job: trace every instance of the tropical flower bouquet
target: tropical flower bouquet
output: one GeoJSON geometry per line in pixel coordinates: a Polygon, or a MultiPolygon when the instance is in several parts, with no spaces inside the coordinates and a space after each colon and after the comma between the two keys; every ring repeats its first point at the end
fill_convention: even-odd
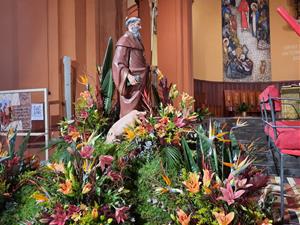
{"type": "MultiPolygon", "coordinates": [[[[140,203],[139,211],[143,218],[148,221],[148,224],[167,224],[178,223],[182,225],[203,224],[272,224],[272,221],[268,219],[271,215],[270,208],[266,208],[268,204],[266,198],[261,198],[262,194],[262,190],[267,184],[268,178],[263,172],[252,165],[254,160],[253,155],[254,147],[253,143],[246,146],[237,144],[233,134],[233,130],[248,125],[238,120],[236,126],[231,128],[228,132],[222,132],[218,123],[209,123],[209,129],[207,133],[201,125],[196,129],[190,128],[188,132],[191,138],[180,137],[179,142],[168,146],[157,144],[157,150],[152,153],[152,158],[148,156],[145,164],[140,168],[139,172],[140,176],[137,183],[137,189],[141,191],[139,200],[143,199],[144,203],[140,203]],[[147,206],[150,202],[151,207],[147,206]],[[152,171],[146,172],[151,169],[152,171]]],[[[161,138],[158,132],[154,132],[158,140],[161,138]]],[[[134,137],[138,139],[141,137],[134,137]]]]}
{"type": "Polygon", "coordinates": [[[0,224],[47,224],[51,225],[84,224],[88,225],[127,224],[140,224],[155,225],[170,224],[193,225],[197,224],[228,225],[272,224],[270,209],[271,201],[269,197],[262,195],[263,188],[267,183],[267,178],[262,171],[253,166],[255,145],[239,145],[234,136],[234,131],[248,124],[239,120],[234,127],[228,127],[216,122],[200,123],[198,114],[193,111],[194,98],[185,93],[180,95],[175,85],[167,85],[166,79],[160,74],[160,103],[158,108],[151,106],[148,93],[144,93],[144,102],[148,110],[149,116],[140,118],[133,127],[125,127],[123,140],[117,145],[103,143],[111,123],[103,109],[108,107],[101,107],[94,91],[89,85],[86,77],[81,78],[87,89],[81,93],[75,105],[76,112],[72,121],[65,120],[60,123],[61,136],[55,145],[56,149],[51,161],[40,167],[20,166],[25,165],[24,160],[17,160],[19,156],[15,154],[6,164],[1,164],[0,189],[2,195],[13,189],[8,186],[7,172],[13,163],[15,168],[28,168],[15,175],[19,178],[13,183],[17,188],[11,196],[11,201],[5,204],[5,208],[1,213],[0,224]]]}

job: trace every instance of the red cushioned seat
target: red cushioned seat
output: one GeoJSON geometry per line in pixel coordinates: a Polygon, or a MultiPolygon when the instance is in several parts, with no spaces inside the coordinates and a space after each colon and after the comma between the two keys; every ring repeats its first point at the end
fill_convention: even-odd
{"type": "MultiPolygon", "coordinates": [[[[276,121],[275,125],[278,126],[300,126],[300,122],[299,120],[282,120],[280,121],[276,121]]],[[[264,129],[265,134],[271,138],[273,141],[274,139],[274,130],[271,126],[267,124],[264,129]]],[[[282,128],[278,127],[280,128],[276,128],[277,134],[278,137],[282,132],[286,131],[289,132],[291,130],[297,129],[299,133],[299,131],[300,127],[298,128],[282,128]]],[[[272,124],[273,125],[275,123],[270,122],[270,124],[272,124]]],[[[300,139],[300,138],[298,135],[299,139],[300,139]]]]}
{"type": "MultiPolygon", "coordinates": [[[[280,96],[279,90],[276,87],[275,85],[269,85],[259,96],[259,100],[262,101],[268,101],[269,97],[277,98],[281,97],[280,96]]],[[[281,111],[281,102],[278,100],[273,101],[275,102],[274,107],[275,105],[275,111],[277,112],[281,111]]],[[[271,109],[270,104],[268,103],[265,104],[266,110],[270,111],[271,109]]]]}
{"type": "Polygon", "coordinates": [[[300,129],[296,129],[291,128],[290,130],[284,129],[286,130],[281,131],[277,138],[275,142],[276,147],[279,148],[282,153],[292,155],[300,156],[300,129]]]}
{"type": "Polygon", "coordinates": [[[288,149],[284,149],[279,151],[283,154],[286,154],[296,156],[300,156],[300,150],[294,150],[288,149]]]}

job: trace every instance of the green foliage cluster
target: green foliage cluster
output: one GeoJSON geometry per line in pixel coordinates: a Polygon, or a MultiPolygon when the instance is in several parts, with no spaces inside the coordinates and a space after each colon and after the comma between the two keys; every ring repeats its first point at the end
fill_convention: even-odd
{"type": "Polygon", "coordinates": [[[0,214],[0,224],[6,225],[10,224],[11,225],[16,225],[25,224],[26,221],[30,221],[32,220],[38,222],[33,218],[36,218],[39,213],[41,209],[40,205],[36,204],[36,201],[32,198],[29,197],[35,192],[35,188],[33,186],[27,185],[18,190],[15,194],[14,197],[14,201],[10,202],[6,205],[6,210],[1,213],[0,214]]]}

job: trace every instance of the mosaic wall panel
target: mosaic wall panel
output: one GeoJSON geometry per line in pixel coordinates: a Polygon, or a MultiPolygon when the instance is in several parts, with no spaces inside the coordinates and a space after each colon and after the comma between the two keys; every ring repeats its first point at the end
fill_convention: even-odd
{"type": "Polygon", "coordinates": [[[270,47],[270,35],[269,12],[269,0],[222,0],[222,30],[223,52],[224,81],[245,82],[262,82],[271,80],[271,70],[270,47]]]}

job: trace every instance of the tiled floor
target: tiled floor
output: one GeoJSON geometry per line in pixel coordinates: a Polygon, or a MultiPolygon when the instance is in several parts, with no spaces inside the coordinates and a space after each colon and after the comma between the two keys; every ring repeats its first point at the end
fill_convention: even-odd
{"type": "MultiPolygon", "coordinates": [[[[285,198],[285,214],[284,219],[285,223],[283,224],[300,224],[300,178],[295,178],[287,177],[285,180],[285,190],[284,194],[285,198]]],[[[280,179],[280,178],[276,176],[277,177],[271,177],[270,180],[270,185],[268,185],[267,189],[272,192],[273,195],[276,196],[274,207],[274,216],[278,221],[280,217],[280,179]]]]}

